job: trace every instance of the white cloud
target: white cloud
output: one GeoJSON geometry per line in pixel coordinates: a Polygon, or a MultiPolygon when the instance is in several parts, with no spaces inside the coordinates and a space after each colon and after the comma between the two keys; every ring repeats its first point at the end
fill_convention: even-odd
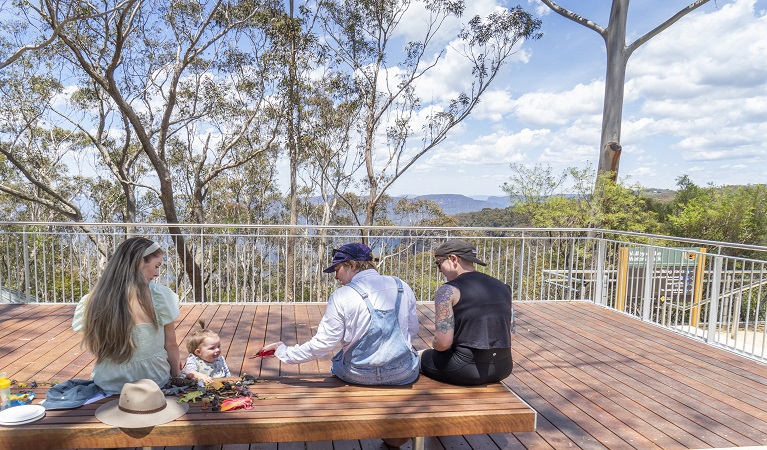
{"type": "MultiPolygon", "coordinates": [[[[445,43],[455,39],[465,23],[476,15],[484,17],[501,8],[497,0],[474,0],[467,2],[462,17],[450,17],[445,20],[440,29],[436,34],[436,42],[445,43]]],[[[425,9],[425,2],[413,2],[406,13],[403,16],[396,30],[395,36],[400,37],[408,41],[419,41],[423,40],[427,24],[431,21],[430,17],[431,13],[425,9]]]]}
{"type": "Polygon", "coordinates": [[[479,136],[472,141],[464,143],[450,142],[440,147],[430,154],[428,161],[421,165],[420,170],[428,171],[435,167],[454,166],[459,170],[468,166],[483,165],[507,165],[511,163],[524,161],[528,156],[527,152],[548,139],[549,130],[536,130],[524,129],[517,133],[510,133],[501,131],[479,136]]]}
{"type": "Polygon", "coordinates": [[[493,122],[498,122],[502,120],[505,115],[513,111],[513,100],[509,92],[502,90],[490,90],[485,92],[479,104],[476,106],[471,115],[473,119],[486,119],[493,122]]]}
{"type": "Polygon", "coordinates": [[[550,8],[549,8],[539,0],[527,0],[527,9],[530,9],[534,10],[535,14],[541,17],[545,16],[553,12],[550,8]]]}
{"type": "Polygon", "coordinates": [[[514,116],[526,124],[540,126],[562,126],[572,122],[577,119],[584,119],[595,116],[601,117],[604,87],[604,82],[597,80],[586,85],[579,84],[569,91],[557,92],[536,92],[524,94],[514,102],[514,116]]]}

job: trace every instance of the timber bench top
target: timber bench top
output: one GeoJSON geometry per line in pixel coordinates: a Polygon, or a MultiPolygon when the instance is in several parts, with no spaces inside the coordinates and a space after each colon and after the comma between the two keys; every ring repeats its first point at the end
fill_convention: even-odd
{"type": "MultiPolygon", "coordinates": [[[[189,411],[177,420],[154,427],[141,429],[122,429],[103,424],[93,416],[98,406],[117,397],[111,397],[76,409],[47,411],[45,418],[28,425],[13,427],[0,427],[0,448],[33,449],[200,445],[271,442],[312,441],[400,437],[531,431],[535,429],[536,413],[501,383],[470,387],[451,386],[422,377],[414,384],[400,387],[370,387],[349,385],[336,378],[319,376],[262,380],[249,388],[258,397],[253,399],[253,409],[216,412],[204,410],[201,401],[190,403],[189,411]]],[[[45,389],[38,388],[36,402],[44,397],[45,389]]]]}

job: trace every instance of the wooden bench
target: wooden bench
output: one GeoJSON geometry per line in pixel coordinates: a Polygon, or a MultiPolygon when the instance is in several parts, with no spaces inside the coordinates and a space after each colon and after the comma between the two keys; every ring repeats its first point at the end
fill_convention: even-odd
{"type": "MultiPolygon", "coordinates": [[[[413,385],[398,387],[368,387],[349,385],[334,377],[280,377],[258,382],[249,389],[259,397],[253,401],[253,409],[218,412],[203,410],[201,402],[191,403],[188,413],[173,422],[145,429],[123,429],[103,424],[95,418],[94,413],[98,406],[117,397],[107,399],[75,409],[47,411],[45,418],[31,424],[12,427],[0,427],[0,449],[37,450],[68,448],[134,447],[340,440],[391,437],[416,437],[413,448],[423,448],[423,439],[417,437],[471,434],[529,432],[536,429],[536,412],[502,383],[471,387],[451,386],[422,377],[413,385]]],[[[43,399],[47,389],[37,388],[35,403],[43,399]]]]}

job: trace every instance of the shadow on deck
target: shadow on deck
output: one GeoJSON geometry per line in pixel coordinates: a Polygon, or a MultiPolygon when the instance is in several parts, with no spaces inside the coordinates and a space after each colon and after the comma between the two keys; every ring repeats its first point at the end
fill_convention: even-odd
{"type": "MultiPolygon", "coordinates": [[[[538,412],[538,432],[496,435],[474,435],[426,438],[427,449],[652,449],[691,449],[758,446],[767,445],[767,366],[763,364],[590,303],[576,302],[517,302],[517,334],[514,346],[514,373],[506,380],[515,392],[538,412]]],[[[207,304],[183,306],[177,325],[178,340],[182,347],[186,337],[202,318],[220,332],[227,361],[234,374],[245,372],[263,377],[318,374],[329,374],[329,359],[298,365],[285,365],[274,359],[248,359],[265,342],[282,340],[288,343],[302,342],[312,337],[325,305],[277,304],[207,304]]],[[[0,305],[0,371],[19,381],[47,381],[89,377],[93,358],[79,348],[79,337],[69,328],[74,305],[0,305]]],[[[387,449],[380,440],[228,445],[223,449],[387,449]]],[[[417,349],[427,348],[433,327],[433,307],[429,304],[419,305],[421,328],[417,349]]]]}

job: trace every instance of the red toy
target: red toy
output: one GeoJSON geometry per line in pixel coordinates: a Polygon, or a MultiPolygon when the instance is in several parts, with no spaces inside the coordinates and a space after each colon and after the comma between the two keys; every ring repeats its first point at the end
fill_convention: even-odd
{"type": "Polygon", "coordinates": [[[273,356],[275,352],[274,348],[273,350],[269,350],[265,351],[261,350],[254,356],[258,357],[265,358],[263,357],[273,356]]]}
{"type": "Polygon", "coordinates": [[[224,411],[238,409],[252,409],[252,399],[249,397],[237,397],[224,400],[221,404],[220,411],[224,411]]]}

